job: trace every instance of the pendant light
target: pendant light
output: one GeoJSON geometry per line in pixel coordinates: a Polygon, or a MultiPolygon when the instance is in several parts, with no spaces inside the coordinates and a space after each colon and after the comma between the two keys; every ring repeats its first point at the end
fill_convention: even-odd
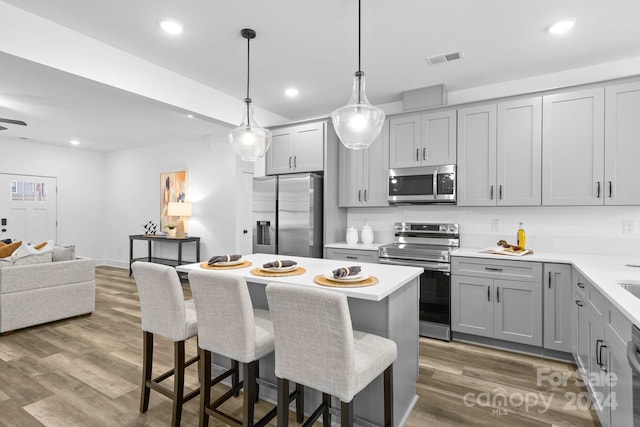
{"type": "Polygon", "coordinates": [[[256,32],[251,29],[242,29],[241,34],[243,38],[247,39],[247,95],[244,101],[246,105],[245,115],[240,125],[232,130],[228,133],[229,141],[232,147],[241,158],[246,161],[255,161],[263,157],[270,146],[272,138],[272,133],[267,129],[261,127],[255,122],[252,102],[249,93],[250,40],[256,37],[256,32]]]}
{"type": "Polygon", "coordinates": [[[358,0],[358,70],[354,76],[353,89],[351,97],[347,105],[336,110],[331,114],[333,125],[340,140],[347,148],[354,149],[364,149],[369,147],[381,132],[385,117],[385,113],[380,109],[370,104],[365,93],[365,81],[364,74],[361,70],[361,46],[361,14],[360,10],[361,2],[362,1],[358,0]]]}

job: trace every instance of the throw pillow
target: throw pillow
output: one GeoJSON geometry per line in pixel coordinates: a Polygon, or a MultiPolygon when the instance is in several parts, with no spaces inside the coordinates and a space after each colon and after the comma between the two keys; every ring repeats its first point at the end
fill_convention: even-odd
{"type": "Polygon", "coordinates": [[[69,245],[65,246],[59,245],[55,245],[53,249],[53,262],[71,260],[75,259],[75,245],[69,245]]]}
{"type": "Polygon", "coordinates": [[[33,249],[39,250],[45,246],[47,245],[47,241],[43,242],[39,244],[32,246],[35,248],[33,249]]]}
{"type": "Polygon", "coordinates": [[[26,244],[21,244],[19,248],[16,250],[14,252],[11,256],[12,257],[14,262],[18,259],[32,255],[38,254],[38,251],[28,244],[24,243],[26,244]]]}
{"type": "Polygon", "coordinates": [[[7,244],[2,241],[0,241],[0,247],[7,246],[5,245],[7,244]]]}
{"type": "Polygon", "coordinates": [[[22,241],[18,241],[13,243],[0,247],[0,258],[6,258],[10,256],[22,245],[22,241]]]}

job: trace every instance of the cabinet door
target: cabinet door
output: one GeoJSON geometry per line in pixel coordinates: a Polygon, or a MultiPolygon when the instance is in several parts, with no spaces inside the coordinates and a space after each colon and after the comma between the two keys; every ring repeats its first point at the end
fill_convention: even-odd
{"type": "Polygon", "coordinates": [[[633,374],[626,355],[626,349],[622,349],[613,343],[614,339],[609,339],[608,333],[604,332],[608,347],[606,357],[607,374],[610,381],[610,385],[608,393],[604,395],[603,405],[609,409],[610,415],[610,425],[617,427],[631,427],[634,425],[633,418],[633,374]]]}
{"type": "Polygon", "coordinates": [[[364,152],[368,150],[358,150],[348,149],[342,144],[338,142],[340,146],[339,149],[339,180],[338,184],[339,204],[340,207],[355,207],[362,206],[363,178],[364,171],[363,160],[365,155],[364,152]]]}
{"type": "Polygon", "coordinates": [[[605,141],[605,163],[604,198],[605,204],[614,205],[640,205],[640,168],[637,163],[640,158],[640,81],[635,83],[606,87],[606,96],[605,141]]]}
{"type": "Polygon", "coordinates": [[[290,172],[290,168],[292,165],[292,156],[293,132],[292,128],[280,128],[272,131],[272,140],[270,149],[266,152],[266,174],[270,175],[286,173],[290,172]]]}
{"type": "Polygon", "coordinates": [[[364,206],[375,207],[384,207],[388,206],[388,180],[389,158],[389,122],[386,120],[380,135],[367,150],[354,150],[357,151],[363,151],[363,192],[362,197],[364,206]]]}
{"type": "Polygon", "coordinates": [[[458,109],[458,153],[457,176],[458,206],[491,206],[496,205],[496,108],[495,104],[458,109]]]}
{"type": "Polygon", "coordinates": [[[422,115],[421,119],[422,129],[422,147],[420,157],[422,161],[422,165],[443,165],[456,163],[456,110],[437,112],[422,115]]]}
{"type": "Polygon", "coordinates": [[[543,280],[544,306],[544,348],[571,353],[573,338],[572,314],[578,307],[572,300],[571,266],[566,264],[554,264],[544,263],[544,282],[543,280]]]}
{"type": "Polygon", "coordinates": [[[489,337],[493,336],[494,315],[493,310],[493,279],[452,275],[451,292],[451,322],[453,331],[460,332],[489,337]]]}
{"type": "Polygon", "coordinates": [[[605,188],[603,180],[604,158],[604,88],[595,88],[543,97],[543,156],[542,201],[543,205],[602,205],[605,194],[605,188]]]}
{"type": "Polygon", "coordinates": [[[541,163],[542,149],[541,144],[542,122],[542,101],[541,97],[499,103],[497,109],[497,204],[509,206],[528,206],[541,204],[541,163]]]}
{"type": "Polygon", "coordinates": [[[495,292],[494,315],[494,338],[537,346],[542,346],[542,302],[541,287],[540,283],[510,281],[495,279],[494,284],[495,292]]]}
{"type": "Polygon", "coordinates": [[[589,347],[588,336],[588,322],[586,319],[586,303],[582,295],[573,286],[572,300],[573,304],[573,321],[574,337],[573,354],[578,368],[586,370],[588,367],[589,347]]]}
{"type": "Polygon", "coordinates": [[[422,157],[421,148],[421,119],[418,114],[413,116],[403,116],[390,119],[390,149],[389,160],[390,168],[411,167],[420,166],[422,157]]]}
{"type": "Polygon", "coordinates": [[[304,172],[323,171],[324,167],[324,122],[315,123],[300,125],[294,127],[293,142],[293,172],[304,172]]]}
{"type": "Polygon", "coordinates": [[[598,414],[603,426],[608,426],[609,416],[607,412],[607,407],[603,405],[604,402],[602,398],[608,393],[608,387],[602,379],[605,374],[606,367],[601,359],[604,359],[606,355],[606,348],[601,348],[605,343],[604,328],[598,319],[588,307],[585,311],[588,319],[589,341],[590,346],[589,351],[589,364],[587,373],[590,375],[590,381],[586,385],[591,394],[593,403],[593,408],[598,414]]]}

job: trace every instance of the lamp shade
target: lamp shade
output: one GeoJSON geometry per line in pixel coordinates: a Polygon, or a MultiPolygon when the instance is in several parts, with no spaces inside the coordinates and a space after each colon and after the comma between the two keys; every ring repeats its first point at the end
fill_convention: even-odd
{"type": "Polygon", "coordinates": [[[167,215],[170,216],[188,217],[192,215],[192,204],[188,202],[169,202],[168,205],[167,215]]]}
{"type": "Polygon", "coordinates": [[[354,74],[354,81],[352,94],[348,104],[336,110],[331,114],[333,125],[340,140],[346,148],[355,149],[367,149],[379,135],[383,126],[385,118],[385,113],[380,109],[370,104],[365,93],[365,86],[364,73],[359,71],[354,74]]]}
{"type": "Polygon", "coordinates": [[[245,116],[241,124],[228,133],[229,141],[231,145],[238,155],[245,161],[255,161],[264,157],[271,144],[272,134],[269,130],[261,127],[256,123],[253,114],[253,108],[251,99],[245,99],[246,109],[245,116]]]}

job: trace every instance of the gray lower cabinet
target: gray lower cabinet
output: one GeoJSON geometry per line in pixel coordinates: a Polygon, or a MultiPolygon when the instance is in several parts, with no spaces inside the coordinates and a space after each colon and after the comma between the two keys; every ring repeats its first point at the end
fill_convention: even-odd
{"type": "Polygon", "coordinates": [[[346,261],[351,262],[355,262],[378,263],[378,252],[373,250],[352,249],[332,248],[326,248],[326,258],[330,259],[346,261]]]}
{"type": "Polygon", "coordinates": [[[572,312],[574,335],[572,348],[573,354],[602,426],[607,427],[633,427],[632,373],[626,357],[626,343],[630,340],[631,322],[587,280],[575,268],[572,273],[573,290],[572,299],[573,305],[572,312]]]}
{"type": "Polygon", "coordinates": [[[537,263],[454,257],[452,261],[451,314],[453,331],[536,346],[542,346],[542,310],[541,265],[537,263]]]}
{"type": "Polygon", "coordinates": [[[545,263],[543,276],[544,312],[544,340],[543,344],[544,348],[570,353],[572,351],[573,333],[571,302],[572,296],[571,266],[567,264],[557,264],[545,263]]]}

